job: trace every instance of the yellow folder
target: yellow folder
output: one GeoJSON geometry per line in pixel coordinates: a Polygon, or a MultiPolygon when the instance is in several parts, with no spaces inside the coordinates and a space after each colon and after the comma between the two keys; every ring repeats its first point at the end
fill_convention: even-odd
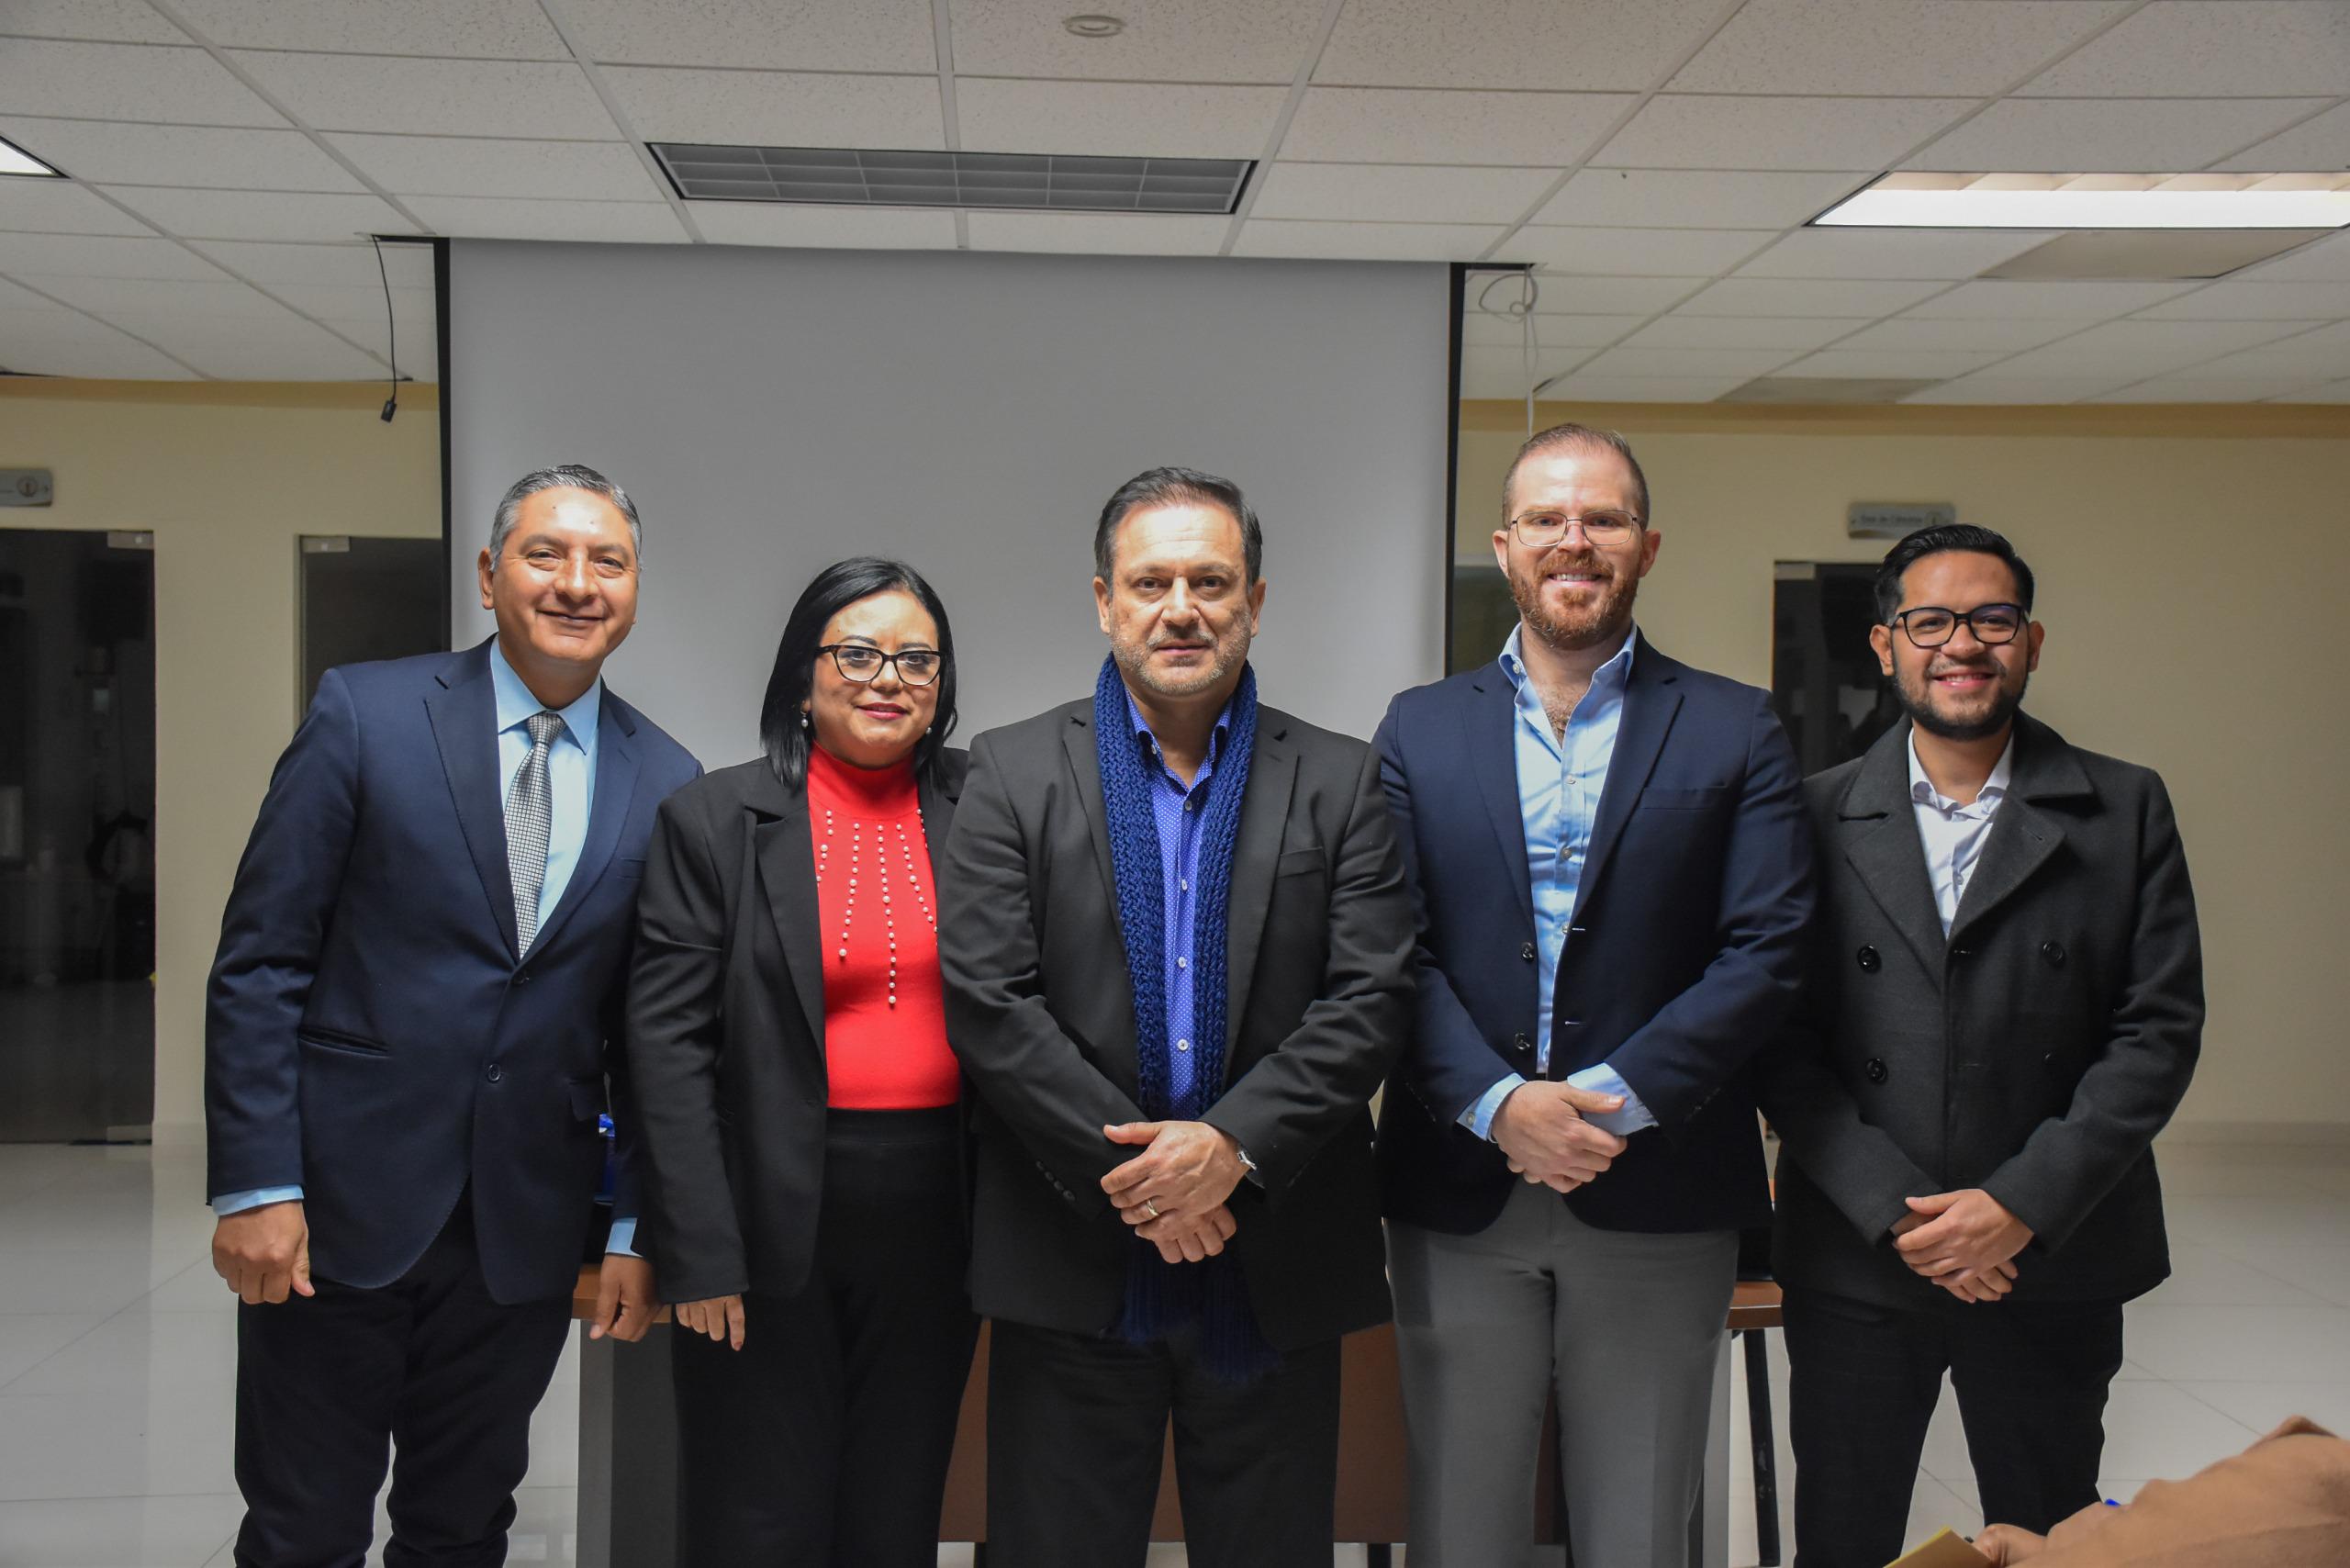
{"type": "Polygon", "coordinates": [[[1988,1560],[1967,1541],[1948,1529],[1944,1529],[1930,1539],[1886,1567],[1891,1568],[1984,1568],[1988,1560]]]}

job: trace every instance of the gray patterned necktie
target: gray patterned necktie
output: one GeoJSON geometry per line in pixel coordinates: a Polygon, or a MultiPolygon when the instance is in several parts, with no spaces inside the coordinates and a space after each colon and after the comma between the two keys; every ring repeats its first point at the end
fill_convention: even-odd
{"type": "Polygon", "coordinates": [[[519,951],[528,953],[540,924],[540,905],[551,834],[552,807],[549,770],[550,745],[565,725],[560,714],[543,710],[525,721],[532,745],[511,787],[505,807],[510,879],[514,899],[519,951]]]}

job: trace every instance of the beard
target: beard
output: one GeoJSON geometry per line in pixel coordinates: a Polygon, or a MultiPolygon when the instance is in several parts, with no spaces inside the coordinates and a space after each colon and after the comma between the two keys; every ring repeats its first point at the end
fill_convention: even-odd
{"type": "Polygon", "coordinates": [[[1620,636],[1630,619],[1639,579],[1596,552],[1572,553],[1554,548],[1529,569],[1513,568],[1506,574],[1512,596],[1526,626],[1550,647],[1565,652],[1591,647],[1620,636]],[[1599,591],[1583,602],[1556,610],[1544,599],[1545,579],[1551,574],[1567,571],[1588,572],[1600,577],[1599,591]]]}
{"type": "Polygon", "coordinates": [[[1250,640],[1240,623],[1236,624],[1213,639],[1209,658],[1184,670],[1162,670],[1154,666],[1150,655],[1167,641],[1131,641],[1113,637],[1112,656],[1129,686],[1160,697],[1177,699],[1196,696],[1234,678],[1247,658],[1250,640]]]}
{"type": "Polygon", "coordinates": [[[2020,671],[2012,688],[1999,675],[1998,666],[1991,666],[1995,679],[1991,702],[1978,713],[1953,716],[1934,706],[1930,666],[1916,678],[1914,688],[1910,677],[1897,673],[1892,684],[1900,704],[1916,726],[1943,739],[1963,742],[1985,739],[2003,732],[2019,711],[2029,682],[2029,671],[2020,671]]]}

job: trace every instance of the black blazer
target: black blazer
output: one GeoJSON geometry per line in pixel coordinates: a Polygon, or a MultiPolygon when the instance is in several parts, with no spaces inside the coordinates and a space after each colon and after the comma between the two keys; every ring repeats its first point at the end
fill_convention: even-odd
{"type": "MultiPolygon", "coordinates": [[[[951,1038],[979,1092],[973,1301],[988,1316],[1075,1332],[1105,1332],[1121,1313],[1133,1239],[1098,1182],[1140,1150],[1108,1142],[1102,1125],[1139,1120],[1132,990],[1123,949],[1090,697],[977,738],[964,799],[942,865],[941,945],[951,1038]]],[[[1261,706],[1229,890],[1226,1091],[1203,1119],[1233,1136],[1259,1169],[1230,1199],[1238,1231],[1232,1241],[1261,1331],[1276,1350],[1298,1349],[1384,1320],[1390,1312],[1371,1170],[1370,1099],[1401,1045],[1409,991],[1410,918],[1400,861],[1368,746],[1261,706]]]]}
{"type": "Polygon", "coordinates": [[[642,857],[659,801],[699,771],[686,750],[606,688],[599,712],[597,768],[589,819],[577,867],[527,954],[518,957],[500,783],[488,641],[469,650],[330,669],[273,777],[229,896],[207,995],[206,1099],[210,1194],[300,1184],[317,1275],[375,1288],[401,1277],[425,1251],[469,1183],[482,1270],[492,1298],[504,1304],[568,1294],[575,1281],[608,1145],[596,1128],[612,1069],[611,1104],[621,1131],[618,1214],[636,1213],[626,1085],[619,1059],[621,995],[642,857]]]}
{"type": "MultiPolygon", "coordinates": [[[[1608,1061],[1660,1122],[1634,1135],[1609,1170],[1565,1199],[1581,1220],[1602,1228],[1651,1233],[1757,1227],[1769,1222],[1768,1194],[1753,1102],[1743,1070],[1794,1002],[1813,904],[1810,853],[1795,756],[1762,691],[1683,665],[1643,640],[1634,655],[1617,739],[1555,983],[1550,1078],[1608,1061]]],[[[1388,1215],[1442,1232],[1474,1234],[1494,1222],[1516,1181],[1500,1150],[1456,1120],[1508,1070],[1535,1077],[1536,931],[1515,763],[1515,690],[1496,661],[1396,697],[1377,735],[1384,779],[1412,874],[1419,916],[1416,1030],[1382,1104],[1379,1167],[1388,1215]]]]}
{"type": "Polygon", "coordinates": [[[1785,1281],[1897,1306],[1968,1309],[1908,1269],[1886,1238],[1908,1196],[1981,1186],[2035,1230],[2009,1300],[2122,1300],[2152,1289],[2169,1271],[2152,1141],[2186,1092],[2198,1055],[2204,1013],[2198,922],[2185,859],[2165,787],[2153,770],[2074,748],[2046,724],[2020,716],[2009,789],[1945,940],[1928,879],[1909,792],[1907,723],[1895,726],[1861,758],[1808,779],[1804,793],[1818,835],[1822,891],[1807,1002],[1766,1058],[1762,1103],[1782,1136],[1775,1272],[1785,1281]]]}
{"type": "MultiPolygon", "coordinates": [[[[748,1291],[788,1294],[809,1279],[822,1191],[828,1099],[821,930],[806,790],[787,788],[764,758],[713,772],[663,804],[647,854],[628,999],[627,1046],[645,1163],[638,1249],[655,1260],[664,1299],[693,1302],[748,1291]]],[[[946,751],[945,788],[921,785],[921,805],[934,859],[949,827],[968,758],[960,750],[946,751]]]]}

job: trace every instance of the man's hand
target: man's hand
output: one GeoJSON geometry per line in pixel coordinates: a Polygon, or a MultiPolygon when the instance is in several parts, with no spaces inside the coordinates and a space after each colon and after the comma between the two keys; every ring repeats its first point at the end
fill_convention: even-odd
{"type": "Polygon", "coordinates": [[[1168,1262],[1200,1261],[1221,1252],[1225,1243],[1237,1230],[1237,1220],[1227,1206],[1220,1204],[1197,1218],[1170,1215],[1156,1221],[1145,1218],[1136,1229],[1136,1235],[1157,1246],[1163,1260],[1168,1262]]]}
{"type": "Polygon", "coordinates": [[[246,1304],[283,1304],[290,1293],[308,1298],[316,1294],[310,1279],[305,1205],[299,1199],[264,1204],[219,1217],[211,1249],[215,1270],[246,1304]]]}
{"type": "MultiPolygon", "coordinates": [[[[1943,1288],[1962,1302],[1995,1301],[2010,1293],[2018,1271],[2013,1261],[2004,1261],[1985,1271],[1960,1270],[1938,1276],[1928,1276],[1931,1283],[1943,1288]]],[[[1932,1216],[1914,1211],[1903,1215],[1890,1228],[1890,1235],[1897,1240],[1929,1224],[1932,1216]]]]}
{"type": "Polygon", "coordinates": [[[648,1259],[609,1252],[602,1260],[596,1310],[588,1335],[592,1340],[609,1336],[625,1342],[636,1342],[645,1335],[660,1305],[655,1294],[654,1267],[648,1259]]]}
{"type": "Polygon", "coordinates": [[[2048,1545],[2047,1539],[2013,1526],[1994,1524],[1986,1529],[1971,1542],[1994,1568],[2004,1568],[2039,1555],[2048,1545]]]}
{"type": "Polygon", "coordinates": [[[1999,1265],[2009,1263],[2031,1239],[2034,1232],[1979,1187],[1906,1200],[1912,1214],[1895,1225],[1895,1246],[1906,1263],[1918,1274],[1941,1283],[1947,1276],[1965,1274],[1984,1282],[1999,1265]],[[1921,1223],[1904,1230],[1909,1217],[1919,1217],[1921,1223]]]}
{"type": "Polygon", "coordinates": [[[1490,1123],[1491,1138],[1505,1153],[1512,1169],[1531,1183],[1542,1183],[1564,1193],[1605,1172],[1626,1148],[1626,1140],[1583,1119],[1586,1113],[1608,1114],[1623,1108],[1623,1096],[1601,1093],[1553,1081],[1528,1081],[1509,1092],[1490,1123]]]}
{"type": "Polygon", "coordinates": [[[1168,1121],[1105,1125],[1103,1134],[1114,1144],[1147,1146],[1145,1152],[1113,1169],[1100,1183],[1127,1222],[1139,1227],[1161,1218],[1190,1222],[1193,1235],[1211,1211],[1224,1205],[1247,1172],[1235,1140],[1226,1133],[1201,1122],[1168,1121]]]}
{"type": "Polygon", "coordinates": [[[743,1347],[745,1336],[745,1316],[743,1299],[738,1294],[676,1305],[675,1316],[677,1327],[686,1331],[703,1334],[715,1342],[730,1343],[732,1349],[739,1351],[743,1347]]]}

